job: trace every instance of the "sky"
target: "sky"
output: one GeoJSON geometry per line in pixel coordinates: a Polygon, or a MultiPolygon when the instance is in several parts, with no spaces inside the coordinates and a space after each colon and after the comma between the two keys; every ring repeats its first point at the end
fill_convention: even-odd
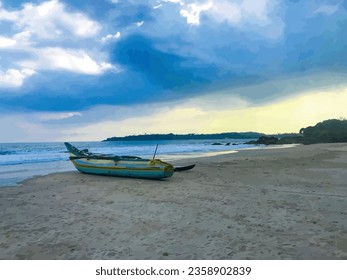
{"type": "Polygon", "coordinates": [[[266,133],[298,132],[300,128],[309,126],[326,119],[347,117],[347,0],[134,0],[0,0],[0,142],[71,141],[99,141],[108,137],[150,133],[207,133],[256,131],[266,133]]]}

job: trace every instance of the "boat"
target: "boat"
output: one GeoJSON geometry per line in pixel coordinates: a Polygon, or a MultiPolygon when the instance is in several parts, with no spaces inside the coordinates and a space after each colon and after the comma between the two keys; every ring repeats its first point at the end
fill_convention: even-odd
{"type": "Polygon", "coordinates": [[[70,155],[69,158],[79,172],[91,174],[135,178],[156,179],[167,178],[172,176],[175,170],[173,165],[162,161],[159,159],[145,159],[134,156],[118,156],[112,155],[91,153],[87,149],[83,150],[80,150],[73,146],[69,143],[65,142],[65,145],[70,155]]]}
{"type": "Polygon", "coordinates": [[[174,166],[174,171],[177,172],[185,171],[193,169],[195,166],[195,164],[191,164],[193,165],[181,166],[174,166]]]}

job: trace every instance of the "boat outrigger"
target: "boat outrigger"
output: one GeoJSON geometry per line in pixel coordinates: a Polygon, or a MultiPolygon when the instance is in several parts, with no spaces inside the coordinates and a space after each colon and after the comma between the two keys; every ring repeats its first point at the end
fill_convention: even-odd
{"type": "Polygon", "coordinates": [[[136,178],[158,179],[171,177],[175,171],[182,171],[191,169],[196,165],[184,166],[175,168],[173,165],[162,161],[158,159],[145,159],[133,156],[118,156],[101,154],[91,153],[87,150],[80,150],[65,141],[65,145],[70,154],[69,158],[79,172],[92,174],[136,178]]]}

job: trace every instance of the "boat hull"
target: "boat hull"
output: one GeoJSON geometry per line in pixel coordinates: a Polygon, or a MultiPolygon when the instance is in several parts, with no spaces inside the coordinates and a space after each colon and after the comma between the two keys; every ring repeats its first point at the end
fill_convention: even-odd
{"type": "Polygon", "coordinates": [[[79,172],[91,174],[111,176],[124,177],[137,178],[156,179],[167,178],[172,176],[174,172],[174,167],[170,164],[161,161],[157,159],[153,160],[142,159],[126,160],[121,160],[117,161],[113,160],[91,159],[85,158],[73,159],[72,157],[71,161],[79,172]]]}

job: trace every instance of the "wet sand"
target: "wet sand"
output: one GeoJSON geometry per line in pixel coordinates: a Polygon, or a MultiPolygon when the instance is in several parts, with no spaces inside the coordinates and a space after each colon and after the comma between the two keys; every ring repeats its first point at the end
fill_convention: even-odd
{"type": "Polygon", "coordinates": [[[242,259],[347,259],[347,143],[335,144],[322,144],[279,149],[244,150],[237,153],[204,158],[186,159],[183,163],[197,163],[196,167],[191,171],[176,173],[171,178],[159,181],[96,176],[72,172],[57,173],[26,180],[20,186],[0,188],[0,259],[242,259]]]}

